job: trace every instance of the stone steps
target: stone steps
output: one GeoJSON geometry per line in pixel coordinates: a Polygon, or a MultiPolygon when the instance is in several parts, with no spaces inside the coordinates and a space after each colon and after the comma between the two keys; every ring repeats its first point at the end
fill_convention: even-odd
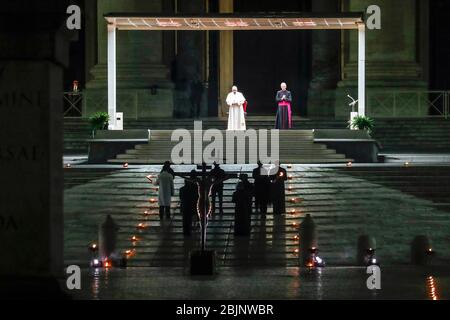
{"type": "MultiPolygon", "coordinates": [[[[387,149],[398,150],[437,150],[450,151],[450,120],[436,119],[376,119],[376,128],[373,136],[377,140],[387,149]]],[[[91,138],[91,131],[87,119],[81,118],[66,118],[64,121],[64,147],[66,154],[87,153],[88,148],[86,140],[91,138]]],[[[193,129],[193,119],[165,119],[126,119],[124,125],[125,129],[149,129],[158,130],[160,129],[171,130],[179,128],[193,129]]],[[[346,120],[336,120],[332,119],[314,120],[294,118],[294,128],[301,130],[324,129],[343,129],[347,127],[346,120]]],[[[269,117],[248,117],[248,128],[263,129],[273,129],[274,120],[269,117]]],[[[226,120],[214,118],[205,118],[202,123],[203,129],[217,128],[222,130],[226,129],[226,120]]]]}
{"type": "MultiPolygon", "coordinates": [[[[300,224],[306,212],[312,214],[317,225],[320,254],[331,265],[350,265],[355,262],[357,236],[367,233],[376,236],[378,248],[377,253],[383,264],[403,264],[408,262],[410,242],[415,235],[426,234],[430,236],[439,259],[449,259],[448,236],[450,229],[450,197],[443,194],[447,190],[450,177],[450,168],[356,168],[314,168],[295,166],[287,172],[293,179],[287,181],[287,215],[274,217],[270,212],[264,220],[258,215],[253,215],[251,237],[233,237],[233,209],[230,198],[237,179],[226,181],[224,196],[224,216],[214,215],[208,227],[208,248],[216,250],[219,266],[298,266],[298,257],[294,251],[298,244],[294,238],[298,231],[293,223],[300,224]],[[431,200],[433,195],[426,192],[420,197],[410,195],[397,189],[397,180],[400,176],[403,187],[421,189],[421,181],[416,177],[421,176],[428,181],[435,177],[426,175],[440,173],[442,186],[436,186],[436,192],[447,201],[447,212],[444,205],[436,206],[431,200]],[[292,197],[299,197],[304,200],[295,204],[288,200],[292,197]],[[371,178],[383,175],[383,180],[375,182],[371,178]],[[288,186],[294,187],[290,192],[288,186]]],[[[98,223],[104,220],[106,214],[112,214],[119,226],[118,250],[136,249],[136,255],[130,259],[130,266],[168,266],[185,267],[190,250],[198,248],[199,238],[198,229],[194,229],[193,235],[189,238],[183,237],[177,192],[173,199],[172,210],[173,218],[163,224],[159,220],[157,204],[151,203],[147,199],[157,198],[157,193],[150,183],[144,183],[146,174],[157,175],[160,166],[120,169],[108,173],[104,171],[99,174],[96,169],[65,169],[65,185],[77,184],[65,191],[65,262],[86,265],[89,260],[88,244],[96,239],[98,223]],[[137,231],[136,226],[140,221],[150,226],[143,231],[137,231]],[[134,246],[129,239],[135,234],[140,240],[134,246]],[[151,215],[146,217],[143,211],[150,211],[151,215]]],[[[175,189],[180,188],[182,180],[177,177],[175,189]]],[[[250,173],[245,167],[243,172],[250,173]]]]}
{"type": "MultiPolygon", "coordinates": [[[[327,149],[325,145],[316,144],[313,140],[313,133],[309,130],[283,130],[279,131],[280,144],[279,149],[279,160],[284,163],[290,162],[301,163],[345,163],[353,160],[345,158],[345,155],[337,154],[335,150],[331,149],[327,149]]],[[[115,159],[110,159],[108,163],[116,163],[143,164],[162,163],[166,160],[171,158],[172,149],[179,143],[171,141],[171,136],[172,132],[168,130],[151,130],[149,143],[136,146],[134,149],[128,150],[125,153],[117,155],[115,159]]],[[[258,155],[260,136],[256,135],[253,143],[245,143],[245,150],[244,154],[236,150],[236,146],[234,147],[235,153],[245,157],[248,162],[249,154],[258,155]]],[[[228,132],[223,131],[222,135],[224,139],[223,146],[227,145],[228,132]]],[[[234,134],[244,140],[248,133],[236,132],[234,134]]],[[[195,137],[195,131],[189,131],[190,137],[195,137]]],[[[209,143],[201,143],[203,151],[209,143]]],[[[191,140],[191,147],[195,146],[195,142],[191,140]]],[[[269,141],[268,151],[271,147],[269,141]]],[[[271,137],[266,137],[270,141],[271,137]]],[[[190,161],[195,161],[192,157],[190,161]]]]}

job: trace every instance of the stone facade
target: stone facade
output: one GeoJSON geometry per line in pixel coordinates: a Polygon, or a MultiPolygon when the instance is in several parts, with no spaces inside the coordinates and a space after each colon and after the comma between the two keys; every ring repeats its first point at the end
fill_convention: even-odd
{"type": "MultiPolygon", "coordinates": [[[[174,86],[170,78],[170,68],[164,55],[164,33],[159,31],[148,32],[142,31],[118,31],[117,36],[117,112],[123,112],[125,118],[153,117],[173,117],[174,86]]],[[[86,85],[85,98],[83,108],[84,116],[87,117],[98,111],[106,111],[107,101],[107,25],[103,15],[110,12],[119,12],[134,13],[139,12],[158,13],[163,11],[164,0],[143,1],[133,0],[97,0],[97,30],[92,30],[97,33],[97,62],[91,70],[92,78],[86,85]]]]}
{"type": "MultiPolygon", "coordinates": [[[[124,112],[125,119],[165,117],[186,118],[211,114],[211,108],[216,108],[219,116],[227,115],[221,101],[229,85],[233,83],[233,74],[230,68],[233,64],[233,40],[228,41],[222,32],[218,47],[218,106],[208,105],[208,36],[204,33],[163,31],[118,31],[117,36],[117,81],[118,95],[117,112],[124,112]]],[[[369,5],[378,5],[381,9],[381,30],[366,30],[366,72],[367,94],[366,110],[369,116],[384,117],[423,116],[428,114],[427,95],[416,93],[426,91],[428,87],[427,44],[426,40],[428,27],[427,16],[428,1],[405,0],[401,6],[391,0],[313,0],[310,7],[312,12],[332,12],[339,11],[364,12],[369,5]]],[[[358,32],[354,31],[312,31],[311,72],[308,94],[307,116],[311,118],[347,118],[349,113],[347,93],[357,98],[357,78],[358,32]]],[[[97,61],[91,69],[91,76],[87,84],[83,109],[86,117],[97,111],[106,111],[107,99],[106,64],[106,23],[102,15],[108,12],[145,12],[154,13],[163,12],[206,13],[210,6],[209,1],[198,0],[189,2],[165,0],[140,1],[136,0],[97,0],[97,42],[89,42],[97,46],[97,61]]],[[[233,10],[229,0],[219,0],[219,12],[233,10]]]]}
{"type": "MultiPolygon", "coordinates": [[[[427,8],[427,1],[406,0],[401,2],[401,7],[396,1],[382,0],[346,0],[341,10],[361,12],[366,10],[369,5],[378,5],[381,9],[381,30],[366,30],[366,81],[367,91],[366,110],[368,115],[375,116],[391,117],[396,116],[401,117],[414,115],[419,116],[427,115],[428,107],[424,100],[414,99],[415,95],[406,93],[405,91],[411,92],[424,91],[428,88],[424,74],[423,62],[424,52],[428,49],[422,45],[420,29],[426,28],[425,22],[419,13],[427,8]],[[396,101],[398,108],[394,112],[393,107],[395,98],[402,101],[396,101]],[[397,92],[405,92],[403,95],[397,92]]],[[[337,84],[335,106],[335,118],[341,118],[347,117],[349,111],[347,93],[357,98],[358,52],[358,32],[344,32],[342,37],[341,70],[340,80],[337,84]]]]}

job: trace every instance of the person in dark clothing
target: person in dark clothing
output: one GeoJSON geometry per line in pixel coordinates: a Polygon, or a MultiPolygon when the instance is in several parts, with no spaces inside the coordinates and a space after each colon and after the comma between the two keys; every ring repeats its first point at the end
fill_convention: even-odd
{"type": "Polygon", "coordinates": [[[276,122],[275,127],[277,129],[292,129],[292,113],[291,109],[292,99],[292,95],[290,91],[286,90],[287,86],[283,81],[281,84],[281,90],[277,92],[276,96],[276,100],[278,107],[276,118],[276,122]]]}
{"type": "Polygon", "coordinates": [[[249,206],[248,211],[251,216],[253,209],[252,211],[253,198],[254,192],[254,188],[253,184],[248,181],[248,175],[246,174],[241,174],[239,178],[240,179],[249,198],[248,201],[249,206]]]}
{"type": "Polygon", "coordinates": [[[189,180],[185,180],[185,185],[179,189],[180,205],[180,210],[182,215],[183,225],[183,234],[190,237],[192,229],[193,216],[198,214],[197,213],[198,189],[197,185],[189,180]]]}
{"type": "Polygon", "coordinates": [[[280,166],[279,166],[276,174],[271,176],[271,192],[273,207],[273,214],[286,214],[285,203],[285,181],[288,179],[286,170],[280,166]]]}
{"type": "Polygon", "coordinates": [[[234,234],[238,236],[250,236],[251,218],[251,214],[249,210],[250,196],[247,191],[244,183],[241,180],[237,185],[236,190],[233,194],[232,199],[233,203],[235,203],[235,213],[234,230],[234,234]]]}
{"type": "MultiPolygon", "coordinates": [[[[216,196],[218,196],[219,200],[219,210],[220,214],[223,214],[223,182],[218,182],[220,183],[215,183],[211,190],[212,206],[212,212],[215,213],[216,205],[216,196]]],[[[219,164],[215,162],[214,163],[214,167],[215,168],[210,171],[210,175],[212,182],[217,181],[219,181],[225,179],[226,175],[224,170],[220,168],[219,164]]]]}
{"type": "Polygon", "coordinates": [[[200,117],[202,97],[203,95],[203,89],[204,91],[203,85],[201,81],[198,80],[191,83],[191,89],[190,100],[192,108],[192,115],[195,119],[200,117]]]}
{"type": "Polygon", "coordinates": [[[254,188],[255,206],[256,212],[260,213],[264,216],[267,212],[267,207],[269,202],[270,196],[271,182],[270,177],[266,174],[262,174],[263,164],[258,160],[258,167],[253,170],[252,176],[254,179],[254,188]]]}

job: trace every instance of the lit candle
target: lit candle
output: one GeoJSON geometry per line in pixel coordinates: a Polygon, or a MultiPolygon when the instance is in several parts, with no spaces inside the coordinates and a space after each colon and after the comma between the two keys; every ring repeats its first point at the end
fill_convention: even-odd
{"type": "Polygon", "coordinates": [[[137,229],[142,230],[146,228],[147,227],[144,223],[140,223],[137,225],[137,229]]]}
{"type": "Polygon", "coordinates": [[[124,163],[123,166],[124,168],[128,168],[129,164],[128,163],[124,163]]]}
{"type": "Polygon", "coordinates": [[[98,247],[96,243],[92,243],[89,247],[90,250],[93,251],[97,251],[98,249],[98,247]]]}
{"type": "Polygon", "coordinates": [[[110,262],[108,259],[105,259],[104,263],[104,267],[107,268],[111,268],[112,266],[111,260],[110,262]]]}
{"type": "Polygon", "coordinates": [[[298,241],[299,240],[299,236],[297,235],[295,235],[293,239],[295,240],[293,241],[298,241]]]}
{"type": "Polygon", "coordinates": [[[131,250],[129,249],[125,251],[125,255],[128,257],[132,257],[135,253],[136,251],[135,249],[131,250]]]}
{"type": "Polygon", "coordinates": [[[155,203],[158,201],[154,198],[151,198],[150,201],[151,203],[155,203]]]}
{"type": "Polygon", "coordinates": [[[294,254],[298,254],[299,253],[299,249],[297,247],[294,251],[294,254]]]}
{"type": "Polygon", "coordinates": [[[132,242],[137,242],[139,240],[136,236],[132,236],[131,239],[132,242]]]}
{"type": "Polygon", "coordinates": [[[71,166],[70,162],[69,164],[68,162],[65,167],[68,168],[72,167],[71,166]]]}

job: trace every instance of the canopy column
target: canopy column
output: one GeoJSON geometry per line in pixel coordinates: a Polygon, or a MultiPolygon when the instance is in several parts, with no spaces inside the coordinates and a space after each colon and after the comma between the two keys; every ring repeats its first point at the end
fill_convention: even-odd
{"type": "Polygon", "coordinates": [[[359,116],[365,116],[365,104],[366,100],[365,93],[366,89],[365,76],[366,78],[365,65],[365,23],[359,23],[358,26],[359,41],[358,42],[358,112],[359,116]]]}
{"type": "Polygon", "coordinates": [[[116,122],[116,94],[117,96],[116,87],[116,25],[113,23],[109,23],[107,27],[108,28],[107,45],[107,67],[108,89],[108,109],[109,121],[108,130],[114,130],[116,122]]]}

